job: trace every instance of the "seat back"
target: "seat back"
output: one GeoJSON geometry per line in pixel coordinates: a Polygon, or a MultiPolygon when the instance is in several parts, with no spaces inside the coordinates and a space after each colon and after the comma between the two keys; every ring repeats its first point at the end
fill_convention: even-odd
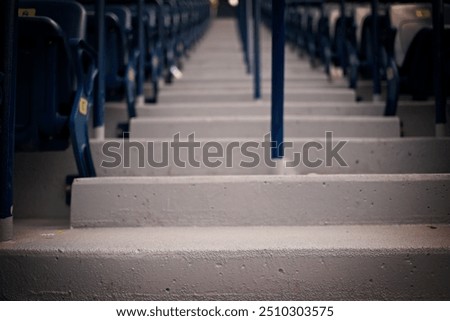
{"type": "Polygon", "coordinates": [[[42,150],[62,150],[68,147],[70,138],[80,176],[96,176],[89,148],[88,117],[92,99],[93,82],[96,74],[96,53],[84,43],[86,31],[86,13],[83,7],[75,1],[67,0],[24,0],[19,3],[19,18],[17,94],[18,99],[17,114],[16,149],[29,151],[42,150]]]}
{"type": "Polygon", "coordinates": [[[371,13],[371,9],[369,5],[362,5],[360,6],[356,6],[354,10],[354,16],[356,27],[356,31],[357,43],[360,44],[361,42],[363,29],[363,25],[365,20],[371,13]]]}
{"type": "MultiPolygon", "coordinates": [[[[105,73],[106,99],[110,101],[110,96],[118,96],[118,99],[122,99],[124,93],[123,88],[123,83],[122,79],[125,73],[125,68],[128,58],[128,51],[126,37],[123,29],[120,24],[119,19],[116,14],[109,12],[105,13],[105,50],[108,54],[104,58],[105,73]]],[[[93,12],[88,12],[88,22],[87,26],[88,34],[88,42],[95,48],[97,47],[96,36],[95,38],[96,22],[96,18],[93,12]]]]}
{"type": "Polygon", "coordinates": [[[76,87],[74,66],[71,58],[71,54],[68,44],[68,39],[83,39],[86,31],[86,17],[84,9],[76,2],[70,1],[40,0],[42,1],[24,0],[19,2],[19,18],[17,92],[16,145],[19,150],[60,150],[68,147],[69,132],[67,126],[72,106],[72,101],[76,87]]]}
{"type": "Polygon", "coordinates": [[[21,0],[19,3],[19,15],[23,16],[27,11],[29,16],[41,16],[48,17],[56,22],[64,32],[68,39],[74,38],[79,39],[84,39],[86,34],[86,13],[83,7],[77,2],[70,0],[21,0]]]}
{"type": "Polygon", "coordinates": [[[405,57],[414,38],[420,30],[432,27],[432,6],[428,3],[421,4],[397,4],[389,6],[389,17],[391,26],[396,32],[394,43],[395,58],[398,66],[402,67],[405,57]]]}
{"type": "Polygon", "coordinates": [[[71,103],[76,85],[74,67],[70,58],[70,53],[64,31],[51,19],[47,17],[28,17],[19,19],[18,38],[17,100],[16,127],[16,149],[30,151],[39,150],[62,150],[68,147],[69,132],[67,127],[71,109],[71,103]]]}

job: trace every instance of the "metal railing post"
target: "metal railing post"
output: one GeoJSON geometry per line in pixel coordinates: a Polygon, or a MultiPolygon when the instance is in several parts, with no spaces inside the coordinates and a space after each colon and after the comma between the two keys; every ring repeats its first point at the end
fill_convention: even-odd
{"type": "Polygon", "coordinates": [[[445,75],[444,75],[446,66],[445,65],[443,42],[444,26],[444,5],[442,0],[433,0],[433,31],[434,75],[435,108],[436,112],[435,120],[436,126],[436,136],[440,137],[445,136],[446,112],[446,102],[447,98],[446,96],[445,75]]]}
{"type": "Polygon", "coordinates": [[[271,132],[272,152],[272,158],[283,158],[284,154],[283,142],[284,138],[284,75],[285,53],[285,26],[284,22],[285,18],[285,0],[272,0],[272,89],[271,112],[271,132]]]}
{"type": "Polygon", "coordinates": [[[105,0],[96,0],[95,5],[95,14],[97,34],[96,33],[98,59],[97,57],[98,71],[95,83],[95,88],[96,92],[94,96],[93,121],[94,123],[95,138],[100,139],[105,139],[104,109],[105,99],[105,59],[104,61],[105,53],[105,0]]]}
{"type": "Polygon", "coordinates": [[[144,0],[137,0],[137,10],[138,32],[138,43],[139,53],[137,67],[138,68],[137,72],[136,95],[136,104],[137,106],[145,104],[144,92],[145,62],[145,56],[144,31],[143,16],[144,18],[144,0]]]}
{"type": "Polygon", "coordinates": [[[242,5],[241,9],[242,11],[242,27],[243,41],[244,57],[244,61],[246,65],[246,72],[250,74],[250,59],[249,54],[250,56],[249,49],[249,44],[248,40],[250,35],[248,33],[248,28],[247,9],[246,0],[242,1],[240,1],[240,5],[242,5]]]}
{"type": "Polygon", "coordinates": [[[248,59],[247,70],[247,74],[251,75],[253,70],[253,66],[254,62],[252,58],[253,58],[253,49],[254,45],[253,40],[253,25],[252,21],[253,9],[253,0],[245,0],[246,6],[246,25],[247,31],[246,29],[247,37],[247,51],[248,59]]]}
{"type": "Polygon", "coordinates": [[[340,10],[340,16],[339,25],[340,25],[338,37],[338,44],[337,53],[339,57],[339,60],[340,66],[344,75],[347,73],[347,61],[346,38],[346,7],[345,2],[344,0],[340,0],[339,6],[340,10]]]}
{"type": "Polygon", "coordinates": [[[378,0],[371,0],[372,30],[372,45],[373,53],[372,51],[373,63],[372,67],[373,89],[373,100],[378,102],[381,98],[381,86],[380,65],[380,61],[379,57],[380,53],[379,34],[378,11],[378,0]]]}
{"type": "Polygon", "coordinates": [[[254,57],[253,61],[254,83],[254,99],[261,99],[261,76],[260,45],[260,31],[261,11],[261,7],[260,0],[254,0],[253,7],[253,19],[254,25],[253,23],[254,38],[253,45],[254,57]]]}

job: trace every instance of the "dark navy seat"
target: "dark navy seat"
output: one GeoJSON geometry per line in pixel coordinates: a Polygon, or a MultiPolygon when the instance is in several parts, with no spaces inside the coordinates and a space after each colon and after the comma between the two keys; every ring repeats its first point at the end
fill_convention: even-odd
{"type": "MultiPolygon", "coordinates": [[[[386,68],[386,75],[388,87],[388,94],[385,115],[395,115],[398,98],[400,94],[410,95],[414,100],[424,100],[433,95],[433,56],[432,47],[432,9],[431,4],[424,4],[402,4],[390,5],[388,13],[389,21],[389,35],[385,40],[383,45],[386,50],[388,58],[386,68]]],[[[450,32],[447,28],[444,32],[444,49],[446,53],[445,57],[450,57],[450,32]]],[[[449,79],[450,72],[446,70],[446,78],[449,79]]],[[[447,5],[446,9],[447,13],[449,9],[447,5]]]]}
{"type": "Polygon", "coordinates": [[[88,117],[92,102],[93,83],[96,73],[95,54],[85,42],[86,28],[86,13],[82,6],[73,1],[37,0],[19,2],[18,50],[16,136],[16,150],[21,151],[36,151],[63,150],[68,148],[70,138],[80,177],[96,176],[89,148],[88,117]]]}
{"type": "MultiPolygon", "coordinates": [[[[147,1],[144,7],[143,14],[144,38],[144,47],[145,51],[143,52],[144,68],[144,80],[151,83],[151,91],[148,87],[144,89],[144,97],[146,103],[156,103],[159,90],[159,79],[164,71],[163,47],[164,37],[162,23],[160,3],[156,0],[147,1]]],[[[136,5],[128,5],[132,15],[132,45],[138,49],[138,11],[136,5]]]]}
{"type": "Polygon", "coordinates": [[[320,60],[321,55],[319,29],[321,21],[322,15],[322,11],[321,7],[311,7],[308,19],[308,28],[312,37],[309,42],[309,51],[311,52],[310,57],[310,62],[313,67],[316,67],[318,59],[320,60]]]}
{"type": "MultiPolygon", "coordinates": [[[[137,49],[131,44],[132,19],[130,10],[124,6],[107,6],[105,17],[105,46],[107,54],[105,58],[105,101],[119,101],[126,100],[128,113],[129,118],[136,117],[136,110],[135,106],[136,94],[136,67],[137,49]]],[[[87,39],[94,47],[97,43],[94,38],[96,25],[95,16],[93,12],[89,12],[88,17],[88,34],[91,36],[87,39]]]]}
{"type": "Polygon", "coordinates": [[[172,83],[173,79],[173,76],[170,70],[175,67],[176,63],[175,48],[176,39],[175,38],[175,30],[173,16],[172,5],[171,1],[165,0],[161,6],[162,13],[164,36],[164,77],[166,83],[172,83]]]}
{"type": "Polygon", "coordinates": [[[154,3],[146,5],[145,10],[146,22],[145,35],[147,52],[146,53],[146,79],[149,79],[152,85],[152,94],[146,94],[146,102],[156,104],[159,90],[159,80],[163,72],[163,31],[161,13],[161,9],[158,3],[154,3]]]}

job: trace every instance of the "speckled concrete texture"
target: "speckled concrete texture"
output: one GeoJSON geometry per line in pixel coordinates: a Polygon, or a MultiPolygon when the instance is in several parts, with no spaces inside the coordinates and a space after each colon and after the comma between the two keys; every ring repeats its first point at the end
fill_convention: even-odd
{"type": "Polygon", "coordinates": [[[41,226],[34,222],[31,227],[19,222],[17,226],[17,242],[0,243],[0,270],[20,272],[0,277],[0,298],[11,300],[39,299],[78,300],[90,299],[99,300],[325,300],[376,299],[380,300],[425,299],[450,299],[450,227],[442,225],[288,227],[223,227],[87,229],[68,230],[66,226],[48,226],[48,222],[41,226]]]}
{"type": "MultiPolygon", "coordinates": [[[[348,167],[338,166],[273,170],[262,165],[248,170],[236,165],[244,156],[234,153],[232,168],[197,169],[137,167],[136,152],[131,150],[131,168],[100,168],[102,140],[92,142],[98,178],[77,180],[73,186],[71,222],[64,200],[66,175],[76,174],[70,148],[64,153],[22,153],[16,155],[14,240],[0,243],[0,300],[373,300],[450,300],[450,173],[449,139],[399,137],[434,135],[433,101],[412,102],[401,97],[398,117],[383,118],[383,102],[355,102],[355,92],[349,89],[346,79],[328,79],[320,68],[311,69],[309,63],[295,52],[286,50],[286,138],[299,147],[310,141],[323,142],[326,130],[349,141],[341,151],[348,167]],[[39,218],[22,220],[18,217],[39,218]]],[[[219,20],[214,22],[208,35],[184,63],[183,78],[160,88],[160,100],[157,106],[138,102],[138,118],[131,121],[131,137],[142,137],[142,142],[164,140],[179,132],[185,135],[195,132],[198,138],[212,138],[224,146],[232,141],[261,141],[270,128],[270,34],[262,31],[262,101],[252,101],[252,77],[245,72],[234,20],[219,20]]],[[[106,109],[107,137],[115,137],[117,123],[127,121],[126,103],[110,103],[106,109]]],[[[362,83],[358,95],[371,99],[370,83],[362,83]]],[[[311,158],[323,157],[322,152],[311,151],[311,158]]]]}
{"type": "MultiPolygon", "coordinates": [[[[285,148],[285,158],[290,162],[295,159],[294,153],[300,153],[300,160],[299,165],[288,169],[290,174],[365,174],[436,173],[450,173],[450,138],[353,138],[345,139],[346,143],[339,151],[339,155],[348,166],[344,166],[333,159],[331,166],[327,166],[326,159],[326,139],[316,139],[294,139],[289,141],[293,143],[292,148],[285,148]],[[312,148],[305,154],[303,147],[313,141],[324,149],[319,150],[312,148]],[[320,166],[307,166],[307,160],[314,162],[319,159],[324,161],[320,166]]],[[[207,151],[203,148],[210,140],[198,140],[201,146],[194,150],[194,159],[200,162],[199,167],[188,164],[184,167],[177,166],[173,151],[169,151],[163,158],[164,147],[162,141],[149,139],[134,139],[130,141],[117,140],[91,141],[91,150],[96,168],[97,175],[102,176],[182,176],[205,175],[263,175],[276,174],[278,171],[265,162],[264,149],[259,141],[259,148],[253,148],[249,150],[255,153],[259,162],[249,167],[241,164],[255,160],[246,156],[238,150],[228,153],[226,148],[236,141],[241,146],[248,144],[248,140],[237,140],[221,139],[215,140],[221,147],[224,157],[207,159],[207,151]],[[121,162],[113,167],[108,165],[114,160],[104,150],[116,153],[114,157],[120,157],[121,162]],[[166,158],[167,165],[158,167],[152,166],[150,161],[162,162],[166,158]],[[214,161],[221,160],[220,166],[209,166],[204,160],[214,161]],[[130,147],[138,145],[142,147],[130,147]],[[229,162],[232,166],[227,166],[229,162]]],[[[188,160],[188,152],[186,148],[181,148],[179,154],[181,160],[188,160]]],[[[333,147],[339,143],[340,138],[332,142],[333,147]]]]}
{"type": "Polygon", "coordinates": [[[420,223],[433,224],[450,222],[450,203],[448,199],[450,184],[450,174],[430,174],[410,175],[383,175],[269,176],[202,176],[180,177],[138,177],[79,179],[73,185],[71,212],[71,225],[77,227],[162,226],[185,226],[296,225],[375,224],[401,224],[420,223]]]}
{"type": "MultiPolygon", "coordinates": [[[[179,133],[183,138],[193,133],[199,138],[261,138],[270,132],[270,117],[254,117],[226,116],[222,117],[176,117],[144,118],[133,118],[130,123],[130,138],[170,138],[179,133]]],[[[400,137],[400,124],[398,118],[352,116],[341,117],[337,116],[293,116],[285,119],[285,134],[286,138],[295,137],[324,137],[326,131],[333,132],[335,137],[400,137]]]]}

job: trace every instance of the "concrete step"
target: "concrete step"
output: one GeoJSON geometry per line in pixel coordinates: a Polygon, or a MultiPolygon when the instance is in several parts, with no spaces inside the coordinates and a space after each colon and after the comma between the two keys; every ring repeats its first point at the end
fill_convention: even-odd
{"type": "MultiPolygon", "coordinates": [[[[186,60],[183,71],[187,73],[195,73],[200,71],[204,72],[208,71],[209,72],[214,73],[226,70],[232,72],[246,73],[246,68],[245,64],[241,61],[238,62],[234,61],[198,61],[186,60]]],[[[300,63],[294,63],[285,67],[285,73],[298,73],[311,72],[313,69],[308,64],[300,63]]],[[[259,67],[262,73],[267,73],[271,74],[271,65],[270,64],[259,67]]]]}
{"type": "MultiPolygon", "coordinates": [[[[248,140],[217,140],[213,143],[206,141],[198,141],[199,146],[188,152],[187,148],[180,149],[179,156],[175,156],[174,150],[169,148],[171,142],[154,141],[147,139],[127,141],[118,140],[100,141],[91,141],[91,151],[98,176],[187,176],[210,175],[268,175],[283,172],[291,174],[351,174],[450,173],[450,138],[443,139],[425,138],[387,138],[383,139],[355,138],[327,142],[324,138],[321,139],[297,139],[289,141],[293,144],[291,149],[286,143],[285,156],[288,166],[279,163],[277,168],[270,163],[270,148],[264,148],[262,142],[255,141],[250,144],[248,140]],[[187,163],[185,167],[176,164],[175,158],[187,163]],[[332,148],[337,150],[336,159],[332,158],[332,148]],[[311,150],[305,147],[315,144],[311,150]],[[214,153],[215,157],[211,157],[209,153],[214,153]],[[195,161],[189,162],[190,156],[195,161]],[[253,147],[244,148],[246,144],[253,147]]],[[[48,167],[48,175],[52,174],[52,169],[48,167]]]]}
{"type": "MultiPolygon", "coordinates": [[[[178,132],[183,138],[193,133],[198,138],[234,138],[263,139],[270,130],[270,117],[240,117],[230,116],[228,117],[181,117],[175,118],[171,117],[149,118],[142,117],[132,119],[130,123],[130,138],[173,138],[178,132]]],[[[398,118],[394,117],[356,116],[291,116],[285,118],[285,137],[289,138],[312,137],[325,137],[325,132],[332,131],[335,137],[398,137],[400,133],[400,126],[398,118]]]]}
{"type": "MultiPolygon", "coordinates": [[[[450,163],[448,140],[421,138],[385,139],[375,140],[354,138],[350,140],[340,152],[344,160],[348,163],[348,167],[338,166],[334,160],[332,167],[321,166],[315,169],[300,165],[297,172],[301,174],[314,173],[324,174],[347,173],[442,173],[449,172],[448,167],[450,163]]],[[[72,150],[68,149],[64,152],[16,153],[15,158],[15,180],[14,189],[15,203],[14,210],[16,218],[69,218],[69,208],[65,202],[65,181],[67,175],[73,175],[77,173],[72,150]]],[[[96,171],[99,176],[176,175],[228,175],[271,174],[280,172],[262,165],[257,166],[252,169],[246,169],[239,166],[240,160],[252,161],[235,151],[233,161],[234,166],[230,169],[223,165],[216,168],[205,168],[204,164],[198,169],[188,165],[185,169],[171,165],[161,168],[154,168],[147,166],[147,144],[143,145],[145,162],[143,168],[139,169],[136,159],[136,149],[130,149],[130,169],[121,164],[114,168],[105,168],[105,164],[101,165],[101,160],[113,161],[101,151],[104,142],[91,141],[93,155],[96,165],[96,171]]],[[[317,156],[324,156],[313,149],[310,155],[312,161],[317,156]]],[[[306,141],[297,139],[293,143],[300,144],[306,141]]],[[[118,153],[123,154],[121,148],[112,150],[118,153]]],[[[224,145],[229,141],[221,139],[219,143],[224,145]]],[[[158,143],[156,143],[155,152],[160,151],[158,143]]],[[[186,159],[182,149],[181,154],[182,160],[186,159]]],[[[158,154],[153,157],[159,161],[158,154]]],[[[173,154],[169,154],[171,160],[173,154]]],[[[287,150],[286,154],[290,157],[287,150]]]]}
{"type": "MultiPolygon", "coordinates": [[[[196,52],[189,61],[193,61],[193,64],[197,63],[218,61],[219,63],[224,61],[231,62],[242,63],[244,58],[242,52],[226,51],[219,51],[214,48],[210,50],[197,50],[196,52]]],[[[305,65],[305,61],[300,59],[296,54],[290,53],[285,55],[285,65],[294,65],[296,64],[301,65],[305,65]]],[[[271,56],[270,52],[265,52],[267,53],[262,53],[262,59],[261,61],[262,65],[271,65],[271,56]]]]}
{"type": "MultiPolygon", "coordinates": [[[[247,89],[253,91],[253,80],[249,77],[245,79],[226,80],[207,80],[189,79],[187,80],[183,78],[177,81],[173,84],[167,85],[163,84],[161,87],[161,92],[166,92],[192,90],[204,90],[215,89],[238,90],[247,89]]],[[[285,90],[291,90],[307,88],[310,89],[320,88],[324,92],[331,88],[337,88],[348,89],[348,83],[342,80],[338,80],[331,82],[325,77],[319,79],[305,80],[290,80],[285,82],[285,90]]],[[[271,90],[271,79],[266,79],[261,82],[261,89],[271,90]]],[[[144,86],[149,89],[151,88],[151,84],[144,84],[144,86]]]]}
{"type": "MultiPolygon", "coordinates": [[[[207,117],[232,115],[241,116],[266,116],[270,115],[270,102],[256,101],[254,102],[247,102],[233,103],[225,102],[203,103],[168,103],[142,106],[137,108],[138,117],[170,117],[203,116],[207,117]]],[[[333,102],[318,102],[314,103],[304,102],[286,102],[284,111],[286,116],[297,115],[327,115],[334,116],[382,116],[384,112],[384,107],[383,103],[362,102],[361,103],[333,102]]],[[[108,103],[106,106],[106,117],[111,120],[114,118],[118,121],[125,121],[127,117],[125,107],[122,103],[108,103]]]]}
{"type": "MultiPolygon", "coordinates": [[[[234,115],[235,116],[270,116],[270,103],[265,101],[253,101],[234,103],[224,102],[183,103],[161,103],[154,105],[150,104],[136,107],[138,117],[191,117],[196,116],[213,117],[234,115]]],[[[383,103],[362,102],[361,103],[351,102],[291,102],[285,102],[285,113],[286,117],[295,116],[317,115],[330,116],[382,116],[384,112],[384,107],[383,103]]],[[[117,137],[117,124],[127,122],[128,120],[128,113],[124,103],[107,103],[105,113],[106,137],[113,138],[117,137]]]]}
{"type": "MultiPolygon", "coordinates": [[[[355,101],[355,94],[352,90],[343,88],[327,88],[325,89],[318,86],[314,88],[286,88],[284,93],[286,100],[294,100],[297,102],[304,100],[311,100],[315,102],[323,101],[325,95],[331,102],[339,102],[343,100],[355,101]]],[[[213,102],[218,101],[213,99],[216,96],[228,97],[219,101],[229,101],[229,97],[230,95],[235,96],[245,95],[253,98],[253,90],[249,88],[234,89],[231,94],[227,88],[210,88],[206,91],[202,88],[199,87],[195,88],[184,89],[180,88],[172,90],[161,90],[159,94],[160,102],[164,103],[166,99],[178,97],[181,101],[181,96],[184,97],[184,102],[188,102],[193,103],[193,96],[213,96],[210,101],[213,102]]],[[[262,88],[262,93],[270,97],[272,91],[268,88],[262,88]]]]}
{"type": "MultiPolygon", "coordinates": [[[[218,101],[234,103],[254,101],[253,91],[248,89],[240,90],[236,89],[231,92],[225,89],[213,89],[205,91],[204,89],[169,92],[170,91],[161,91],[157,101],[162,104],[169,103],[175,103],[188,102],[192,103],[201,102],[216,102],[218,101]]],[[[329,90],[313,89],[298,90],[290,89],[285,92],[284,96],[286,101],[307,102],[328,102],[332,101],[341,102],[355,102],[355,95],[353,91],[342,89],[329,90]]],[[[271,98],[270,91],[263,92],[263,101],[269,102],[271,98]]]]}
{"type": "Polygon", "coordinates": [[[66,225],[51,222],[17,221],[15,242],[0,243],[0,268],[4,277],[0,278],[1,296],[4,300],[271,300],[450,300],[450,227],[444,225],[366,226],[289,227],[134,228],[112,229],[68,229],[66,225]]]}
{"type": "MultiPolygon", "coordinates": [[[[188,77],[191,75],[201,75],[214,73],[232,75],[236,77],[249,77],[253,78],[253,74],[249,75],[244,64],[238,63],[223,62],[223,63],[214,65],[210,64],[192,64],[187,61],[182,71],[188,77]]],[[[290,65],[286,67],[285,74],[286,77],[294,77],[297,75],[315,75],[319,73],[325,78],[326,77],[322,70],[313,70],[310,66],[298,65],[290,65]]],[[[260,75],[271,75],[271,69],[270,64],[260,68],[260,75]]]]}
{"type": "MultiPolygon", "coordinates": [[[[197,81],[201,80],[206,81],[235,81],[240,81],[248,79],[251,79],[249,75],[244,75],[246,74],[239,75],[224,73],[223,74],[217,73],[202,73],[204,74],[193,75],[183,74],[183,81],[197,81]]],[[[315,72],[311,73],[301,73],[294,75],[286,75],[285,80],[289,82],[292,81],[324,80],[327,77],[322,73],[315,72]]],[[[262,75],[262,81],[271,81],[271,75],[266,73],[262,75]]]]}
{"type": "Polygon", "coordinates": [[[77,179],[72,188],[71,223],[73,227],[175,226],[268,226],[372,224],[450,224],[450,203],[448,199],[450,184],[450,174],[395,174],[389,175],[315,175],[303,176],[293,175],[271,176],[229,176],[147,177],[112,177],[77,179]]]}

